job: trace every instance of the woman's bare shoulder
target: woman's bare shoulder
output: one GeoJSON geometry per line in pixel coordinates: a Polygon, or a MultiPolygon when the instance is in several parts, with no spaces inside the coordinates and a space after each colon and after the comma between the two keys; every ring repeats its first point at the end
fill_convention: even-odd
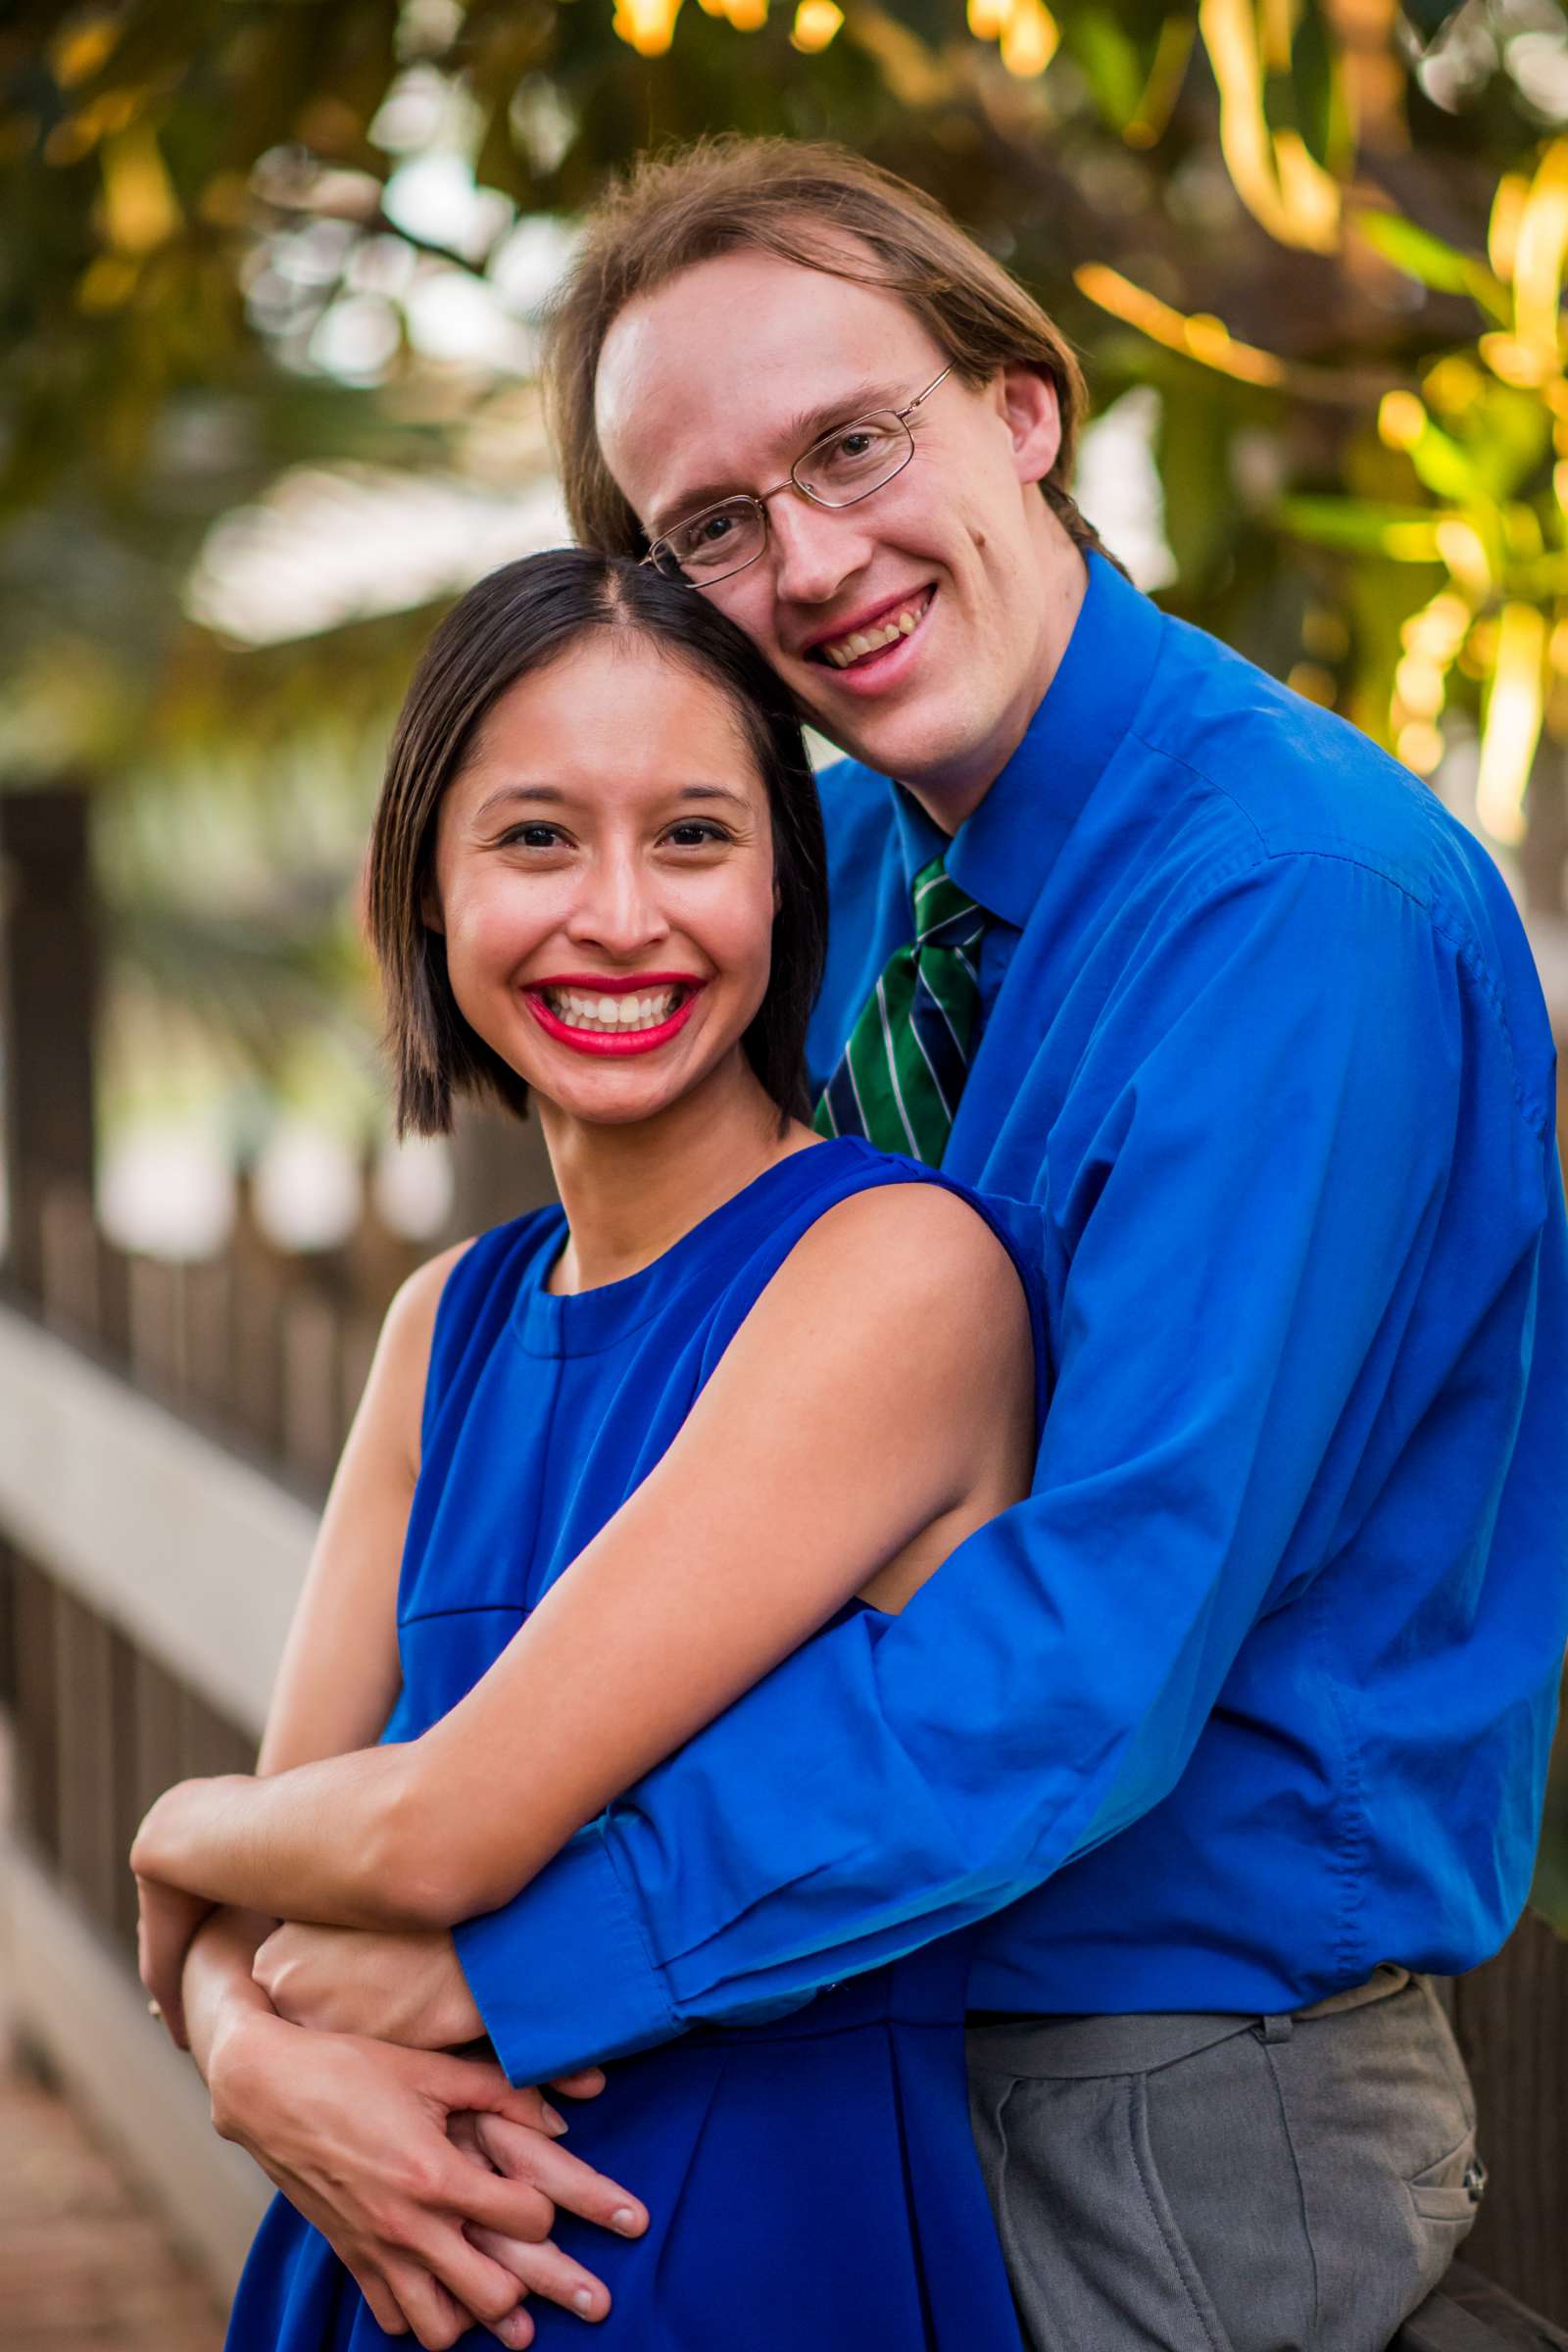
{"type": "Polygon", "coordinates": [[[890,1293],[902,1304],[916,1306],[938,1302],[956,1307],[1022,1294],[1021,1278],[1008,1250],[983,1213],[968,1199],[937,1182],[891,1181],[855,1193],[826,1210],[805,1234],[786,1263],[799,1280],[850,1281],[858,1292],[890,1293]]]}
{"type": "Polygon", "coordinates": [[[990,1223],[968,1200],[937,1183],[894,1181],[853,1194],[822,1212],[795,1246],[753,1311],[776,1346],[798,1332],[797,1346],[810,1346],[809,1335],[832,1329],[836,1352],[857,1351],[868,1363],[897,1364],[901,1352],[917,1345],[927,1369],[956,1380],[982,1361],[993,1374],[1010,1357],[1023,1377],[1033,1358],[1029,1308],[1019,1269],[990,1223]]]}
{"type": "Polygon", "coordinates": [[[425,1388],[436,1317],[447,1282],[454,1268],[472,1246],[472,1236],[442,1250],[414,1270],[400,1285],[386,1310],[366,1395],[366,1403],[390,1437],[394,1435],[416,1472],[425,1388]]]}

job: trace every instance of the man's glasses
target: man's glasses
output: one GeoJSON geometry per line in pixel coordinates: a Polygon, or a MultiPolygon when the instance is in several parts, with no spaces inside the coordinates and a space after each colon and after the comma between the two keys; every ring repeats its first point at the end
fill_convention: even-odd
{"type": "Polygon", "coordinates": [[[883,487],[908,465],[916,448],[907,420],[952,372],[951,364],[902,410],[878,412],[835,427],[812,442],[792,466],[785,480],[762,494],[738,494],[696,512],[654,540],[645,559],[663,575],[693,588],[707,588],[755,563],[766,551],[769,535],[767,501],[789,487],[816,505],[830,509],[850,507],[883,487]]]}

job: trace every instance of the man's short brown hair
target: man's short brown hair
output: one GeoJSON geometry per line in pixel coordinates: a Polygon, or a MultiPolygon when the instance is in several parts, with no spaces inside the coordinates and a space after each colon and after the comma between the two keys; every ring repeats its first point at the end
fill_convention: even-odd
{"type": "Polygon", "coordinates": [[[988,382],[1004,363],[1023,363],[1054,385],[1060,410],[1061,445],[1041,492],[1076,545],[1101,545],[1067,490],[1087,399],[1082,373],[1066,341],[1034,299],[931,198],[907,182],[837,145],[729,135],[701,142],[671,156],[640,158],[601,201],[552,309],[544,351],[545,395],[571,523],[582,543],[618,555],[641,555],[648,544],[637,517],[604,464],[595,423],[595,386],[604,342],[621,310],[690,267],[736,249],[749,249],[896,294],[924,324],[957,374],[973,386],[988,382]]]}

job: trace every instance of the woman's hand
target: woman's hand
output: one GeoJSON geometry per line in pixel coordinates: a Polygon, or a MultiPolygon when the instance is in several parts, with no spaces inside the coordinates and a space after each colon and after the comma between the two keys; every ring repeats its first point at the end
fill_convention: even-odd
{"type": "Polygon", "coordinates": [[[137,1936],[139,1974],[154,2006],[178,2049],[188,2049],[181,1986],[185,1960],[197,1931],[215,1907],[206,1898],[193,1895],[137,1873],[139,1914],[137,1936]]]}
{"type": "Polygon", "coordinates": [[[278,2014],[294,2024],[427,2049],[453,2048],[481,2036],[486,2029],[462,1971],[449,1931],[368,1931],[284,1923],[259,1945],[251,1972],[278,2014]]]}
{"type": "Polygon", "coordinates": [[[392,2047],[352,2035],[308,2033],[267,2013],[242,2014],[210,2051],[208,2079],[217,2131],[246,2149],[299,2212],[321,2232],[355,2278],[379,2327],[441,2352],[477,2320],[510,2346],[531,2342],[533,2324],[519,2302],[529,2293],[542,2295],[584,2317],[601,2318],[610,2306],[607,2288],[549,2242],[558,2204],[624,2236],[640,2235],[648,2218],[637,2200],[556,2144],[564,2127],[537,2090],[514,2088],[495,2065],[392,2047]],[[459,2115],[468,2117],[453,2145],[448,2127],[459,2115]]]}

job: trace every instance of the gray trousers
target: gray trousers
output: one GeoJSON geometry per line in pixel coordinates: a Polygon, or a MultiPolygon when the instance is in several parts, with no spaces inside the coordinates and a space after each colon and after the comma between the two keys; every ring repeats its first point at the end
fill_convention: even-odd
{"type": "Polygon", "coordinates": [[[1029,2352],[1384,2352],[1402,2320],[1435,2285],[1474,2221],[1485,2175],[1476,2157],[1474,2099],[1447,2022],[1427,1981],[1388,1967],[1362,1986],[1289,2016],[1113,2016],[1014,2021],[971,2028],[968,2040],[972,2122],[1029,2352]]]}

